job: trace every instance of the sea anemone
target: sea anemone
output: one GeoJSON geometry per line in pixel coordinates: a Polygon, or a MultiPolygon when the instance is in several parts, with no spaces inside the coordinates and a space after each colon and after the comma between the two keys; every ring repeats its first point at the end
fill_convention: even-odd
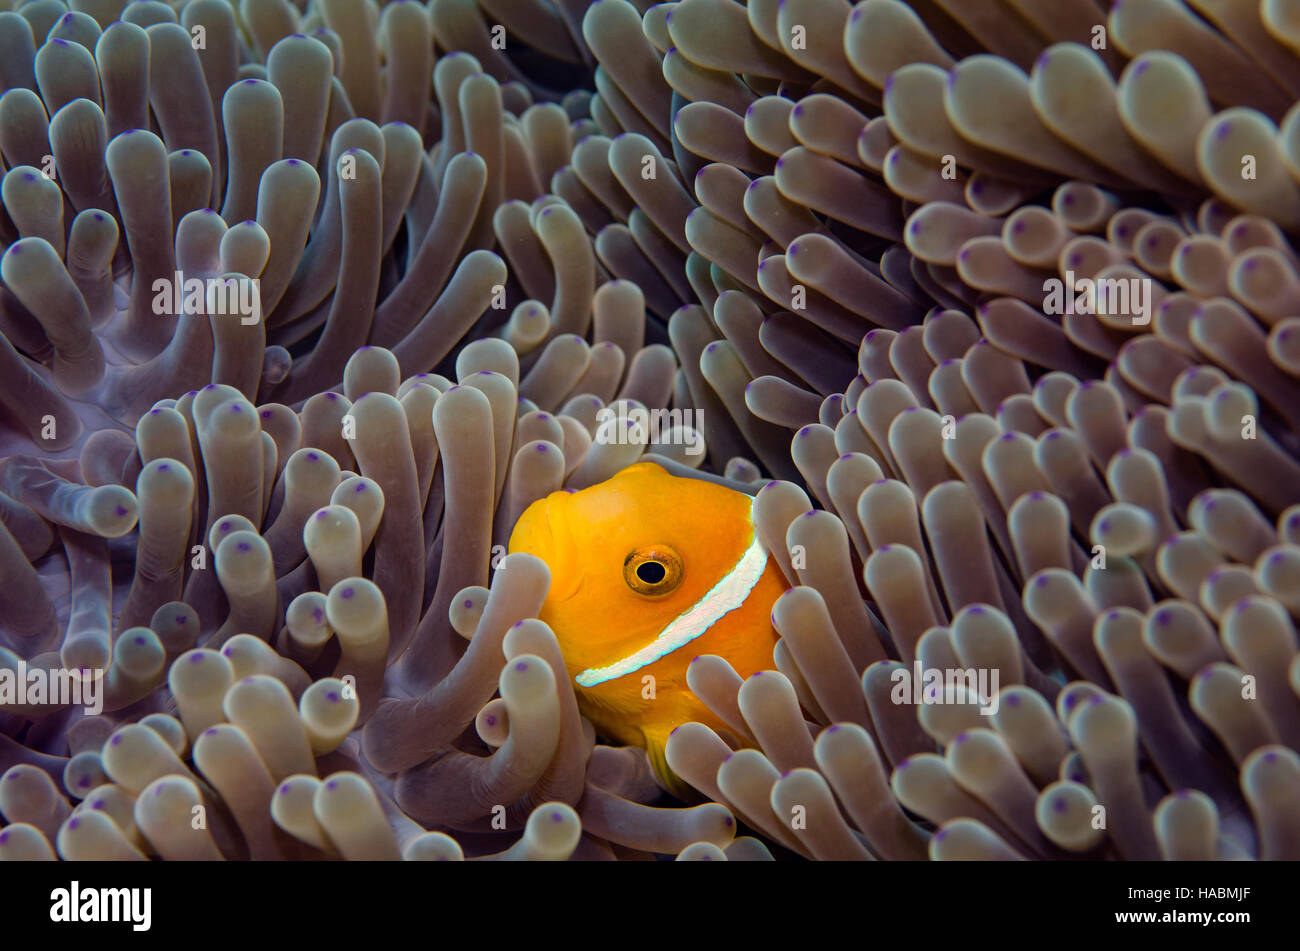
{"type": "Polygon", "coordinates": [[[1300,30],[1281,4],[1154,0],[748,0],[183,0],[0,0],[0,859],[1187,859],[1300,857],[1300,343],[1300,30]],[[665,793],[640,749],[606,744],[579,710],[556,635],[538,616],[552,579],[545,561],[506,549],[516,519],[548,493],[597,485],[638,460],[753,495],[754,530],[790,585],[775,607],[772,667],[743,680],[725,658],[705,654],[689,667],[689,688],[729,730],[681,723],[665,751],[691,802],[665,793]],[[693,411],[655,439],[605,440],[599,421],[627,409],[693,411]]]}

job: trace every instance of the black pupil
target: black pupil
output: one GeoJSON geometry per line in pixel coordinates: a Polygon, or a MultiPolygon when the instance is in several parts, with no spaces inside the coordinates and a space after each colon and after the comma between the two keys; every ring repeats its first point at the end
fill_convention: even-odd
{"type": "Polygon", "coordinates": [[[639,565],[636,570],[636,574],[641,581],[648,584],[658,584],[663,581],[666,576],[666,571],[663,565],[654,561],[646,561],[639,565]]]}

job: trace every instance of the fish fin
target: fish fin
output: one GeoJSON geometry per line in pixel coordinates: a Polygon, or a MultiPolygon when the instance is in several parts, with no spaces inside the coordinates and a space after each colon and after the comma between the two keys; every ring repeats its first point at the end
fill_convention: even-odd
{"type": "Polygon", "coordinates": [[[648,759],[657,783],[666,791],[676,798],[685,802],[699,802],[702,795],[671,770],[666,759],[666,741],[673,730],[666,728],[642,728],[642,734],[648,759]]]}

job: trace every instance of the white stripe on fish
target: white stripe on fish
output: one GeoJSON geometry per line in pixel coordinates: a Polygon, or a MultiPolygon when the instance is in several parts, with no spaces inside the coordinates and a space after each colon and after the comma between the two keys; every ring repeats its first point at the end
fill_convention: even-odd
{"type": "Polygon", "coordinates": [[[675,619],[648,645],[606,667],[585,670],[574,679],[579,686],[590,687],[625,676],[659,660],[706,633],[716,621],[743,604],[765,570],[768,554],[755,533],[751,543],[734,567],[693,606],[675,619]]]}

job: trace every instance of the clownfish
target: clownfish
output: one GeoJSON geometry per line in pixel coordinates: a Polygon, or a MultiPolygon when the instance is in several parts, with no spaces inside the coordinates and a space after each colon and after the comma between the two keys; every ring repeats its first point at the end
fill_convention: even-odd
{"type": "Polygon", "coordinates": [[[579,491],[561,490],[531,504],[515,525],[508,550],[533,554],[548,564],[553,581],[539,616],[555,632],[581,710],[601,736],[618,744],[644,747],[659,781],[680,795],[685,787],[667,766],[664,750],[668,735],[681,723],[698,721],[727,736],[727,727],[688,689],[685,672],[695,657],[711,653],[727,659],[742,679],[773,666],[773,647],[779,637],[771,623],[771,609],[788,584],[754,531],[751,497],[708,481],[672,476],[656,463],[634,463],[606,481],[579,491]]]}

